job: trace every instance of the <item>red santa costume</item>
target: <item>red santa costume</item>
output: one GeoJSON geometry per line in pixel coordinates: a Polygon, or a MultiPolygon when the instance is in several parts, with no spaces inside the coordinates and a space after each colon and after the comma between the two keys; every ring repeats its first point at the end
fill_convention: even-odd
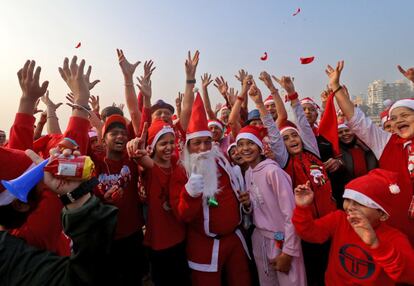
{"type": "MultiPolygon", "coordinates": [[[[342,209],[329,214],[319,219],[313,220],[310,207],[301,207],[297,206],[294,211],[292,221],[300,237],[308,242],[321,243],[331,238],[331,244],[328,267],[325,276],[325,282],[327,286],[336,285],[379,285],[384,286],[393,285],[397,282],[414,284],[414,252],[406,236],[396,229],[389,226],[378,219],[378,225],[373,226],[379,243],[378,247],[372,248],[364,243],[351,225],[347,218],[347,214],[342,209]]],[[[395,173],[380,169],[375,169],[369,173],[354,180],[347,184],[344,194],[344,198],[352,200],[366,207],[381,210],[386,214],[390,214],[394,204],[401,194],[395,184],[399,175],[395,173]]]]}
{"type": "MultiPolygon", "coordinates": [[[[226,275],[227,285],[251,285],[247,254],[247,248],[241,233],[238,228],[241,221],[241,207],[237,198],[241,180],[240,173],[236,174],[224,155],[215,147],[211,150],[197,154],[189,154],[188,147],[184,147],[184,163],[186,170],[177,168],[172,176],[170,201],[173,210],[179,218],[187,224],[187,255],[189,266],[192,270],[192,285],[221,285],[221,275],[224,271],[226,275]]],[[[192,110],[191,117],[187,131],[187,141],[200,137],[211,137],[211,133],[208,128],[206,115],[201,97],[197,95],[192,110]]]]}
{"type": "MultiPolygon", "coordinates": [[[[399,174],[399,182],[401,193],[395,201],[395,205],[390,210],[391,218],[387,221],[390,225],[400,230],[407,235],[412,245],[414,245],[414,204],[413,195],[414,183],[413,176],[414,164],[411,163],[414,159],[412,143],[412,139],[404,139],[395,134],[388,133],[372,123],[371,119],[365,116],[359,108],[355,108],[353,117],[349,120],[347,124],[354,133],[360,139],[371,149],[378,160],[380,168],[392,171],[399,174]]],[[[414,110],[414,99],[404,99],[398,101],[390,107],[389,115],[394,108],[401,107],[406,107],[414,110]]]]}

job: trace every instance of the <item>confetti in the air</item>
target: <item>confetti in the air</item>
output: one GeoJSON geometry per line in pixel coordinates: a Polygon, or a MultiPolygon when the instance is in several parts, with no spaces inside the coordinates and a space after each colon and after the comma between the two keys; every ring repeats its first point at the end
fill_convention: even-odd
{"type": "Polygon", "coordinates": [[[301,10],[299,7],[295,13],[293,13],[293,17],[294,16],[298,15],[301,11],[301,10]]]}
{"type": "Polygon", "coordinates": [[[81,42],[79,42],[75,47],[75,48],[79,48],[81,46],[81,42]]]}
{"type": "Polygon", "coordinates": [[[260,59],[263,61],[267,60],[268,56],[267,52],[264,52],[264,54],[260,59]]]}
{"type": "Polygon", "coordinates": [[[302,64],[308,64],[313,62],[315,57],[313,55],[312,57],[302,58],[300,58],[301,65],[302,64]]]}

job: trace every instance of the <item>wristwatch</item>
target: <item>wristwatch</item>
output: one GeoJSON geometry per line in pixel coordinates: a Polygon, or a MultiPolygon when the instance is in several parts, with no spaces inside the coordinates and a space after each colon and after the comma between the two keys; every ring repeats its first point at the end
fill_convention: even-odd
{"type": "Polygon", "coordinates": [[[95,177],[94,177],[89,180],[82,183],[75,189],[72,191],[65,194],[59,195],[58,195],[63,205],[67,205],[74,202],[86,194],[92,192],[93,188],[99,183],[99,180],[95,177]]]}

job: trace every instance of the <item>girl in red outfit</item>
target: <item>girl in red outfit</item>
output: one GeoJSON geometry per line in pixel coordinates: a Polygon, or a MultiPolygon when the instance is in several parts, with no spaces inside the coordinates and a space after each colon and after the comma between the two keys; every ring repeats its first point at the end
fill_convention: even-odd
{"type": "MultiPolygon", "coordinates": [[[[156,286],[163,285],[190,285],[190,279],[185,250],[185,228],[183,223],[179,222],[172,211],[169,202],[169,188],[171,176],[173,170],[180,167],[177,158],[174,154],[175,146],[175,136],[174,129],[161,119],[154,120],[148,130],[148,142],[151,152],[151,156],[144,156],[138,159],[139,164],[143,166],[145,170],[143,174],[143,181],[145,192],[145,201],[148,206],[148,212],[144,240],[144,244],[149,247],[149,256],[152,268],[152,280],[156,286]]],[[[132,140],[128,145],[129,147],[133,144],[139,144],[140,139],[132,140]]],[[[131,152],[129,152],[132,158],[137,157],[131,152]]]]}
{"type": "Polygon", "coordinates": [[[311,206],[314,196],[309,183],[298,186],[295,190],[296,207],[292,220],[297,232],[302,239],[315,243],[322,243],[331,238],[331,246],[327,271],[325,275],[325,282],[326,286],[335,285],[379,285],[383,286],[394,285],[396,282],[414,284],[414,252],[406,236],[401,232],[383,222],[388,219],[392,206],[401,194],[399,187],[395,184],[398,180],[398,174],[380,169],[374,169],[366,175],[359,177],[345,186],[343,210],[338,210],[319,219],[313,220],[311,206]]]}

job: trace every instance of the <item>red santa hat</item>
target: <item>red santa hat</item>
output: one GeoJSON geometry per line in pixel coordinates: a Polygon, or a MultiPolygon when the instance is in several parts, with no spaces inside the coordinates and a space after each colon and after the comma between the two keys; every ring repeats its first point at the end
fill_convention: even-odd
{"type": "Polygon", "coordinates": [[[215,126],[222,130],[223,131],[224,131],[224,127],[223,123],[220,122],[222,121],[216,120],[208,120],[208,127],[215,126]]]}
{"type": "Polygon", "coordinates": [[[393,109],[400,107],[406,107],[412,109],[414,112],[414,98],[405,98],[407,99],[402,99],[397,101],[390,107],[389,112],[389,116],[390,116],[393,109]]]}
{"type": "Polygon", "coordinates": [[[273,97],[274,96],[270,95],[264,100],[264,105],[270,104],[274,103],[273,97]]]}
{"type": "MultiPolygon", "coordinates": [[[[24,151],[19,150],[0,147],[0,180],[10,180],[14,179],[18,177],[31,167],[33,163],[31,159],[26,155],[24,151]]],[[[0,183],[0,206],[9,204],[16,198],[5,190],[4,186],[0,183]]]]}
{"type": "Polygon", "coordinates": [[[104,124],[103,129],[102,127],[102,132],[103,136],[109,131],[108,128],[111,124],[115,123],[119,123],[125,127],[126,130],[127,123],[126,125],[126,121],[124,117],[118,114],[114,114],[112,115],[107,117],[104,124]]]}
{"type": "Polygon", "coordinates": [[[302,99],[301,98],[300,103],[301,105],[306,104],[310,104],[314,106],[317,110],[321,110],[320,109],[319,105],[315,103],[315,102],[312,98],[308,97],[306,97],[302,99]]]}
{"type": "Polygon", "coordinates": [[[398,184],[397,186],[398,178],[398,174],[387,170],[379,169],[374,169],[366,175],[357,178],[348,183],[345,187],[343,198],[351,199],[369,208],[380,209],[389,215],[392,208],[394,199],[400,191],[398,184]]]}
{"type": "Polygon", "coordinates": [[[186,140],[187,142],[191,139],[199,137],[206,137],[204,136],[212,137],[211,131],[209,130],[207,117],[203,102],[199,93],[197,92],[192,108],[192,112],[186,133],[186,140]]]}
{"type": "Polygon", "coordinates": [[[280,133],[283,134],[285,132],[289,130],[293,130],[297,132],[299,135],[299,132],[296,125],[292,122],[288,120],[285,121],[285,122],[281,124],[280,129],[280,133]]]}
{"type": "Polygon", "coordinates": [[[346,125],[347,124],[342,123],[338,124],[338,130],[341,129],[346,128],[350,128],[346,125]]]}
{"type": "Polygon", "coordinates": [[[386,109],[380,113],[380,115],[382,127],[384,127],[385,123],[389,121],[390,120],[389,115],[389,108],[386,109]]]}
{"type": "Polygon", "coordinates": [[[264,138],[267,134],[267,129],[262,126],[246,125],[248,126],[243,127],[240,131],[236,138],[236,144],[239,140],[244,139],[248,139],[252,141],[259,146],[262,151],[263,149],[263,144],[262,142],[264,138]]]}
{"type": "Polygon", "coordinates": [[[171,133],[175,136],[174,130],[171,126],[161,119],[156,119],[158,120],[153,121],[148,129],[148,137],[147,142],[149,146],[151,146],[152,150],[154,150],[156,144],[162,135],[169,133],[171,133]]]}

